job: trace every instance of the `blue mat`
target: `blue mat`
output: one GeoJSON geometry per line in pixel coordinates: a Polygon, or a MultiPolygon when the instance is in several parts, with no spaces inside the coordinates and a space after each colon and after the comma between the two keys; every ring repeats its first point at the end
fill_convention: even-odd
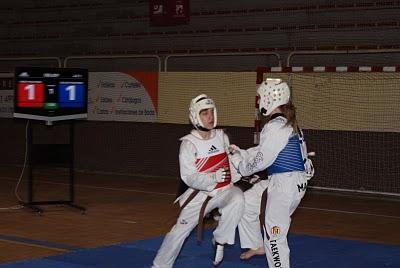
{"type": "MultiPolygon", "coordinates": [[[[338,268],[393,267],[400,268],[400,246],[394,246],[356,241],[325,238],[302,235],[289,235],[289,243],[291,250],[291,259],[292,267],[307,268],[338,268]]],[[[99,267],[127,267],[146,268],[150,267],[153,259],[162,241],[163,237],[156,238],[91,249],[78,249],[65,254],[49,256],[44,258],[22,261],[0,265],[3,268],[18,268],[25,267],[34,268],[67,267],[76,268],[99,267]]],[[[213,267],[211,261],[212,251],[211,242],[212,232],[208,230],[204,234],[204,242],[198,246],[195,236],[192,234],[185,243],[179,257],[176,262],[174,267],[179,268],[213,267]]],[[[241,267],[246,268],[267,267],[265,257],[257,256],[248,261],[241,261],[239,257],[241,250],[238,243],[226,248],[224,262],[218,267],[225,268],[241,267]]]]}

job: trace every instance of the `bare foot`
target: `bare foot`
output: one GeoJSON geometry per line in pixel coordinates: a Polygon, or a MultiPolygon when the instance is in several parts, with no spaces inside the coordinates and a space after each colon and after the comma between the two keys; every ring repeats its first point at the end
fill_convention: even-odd
{"type": "Polygon", "coordinates": [[[247,260],[251,258],[256,255],[265,255],[265,252],[264,247],[261,247],[257,249],[250,249],[244,252],[240,255],[240,259],[243,260],[247,260]]]}

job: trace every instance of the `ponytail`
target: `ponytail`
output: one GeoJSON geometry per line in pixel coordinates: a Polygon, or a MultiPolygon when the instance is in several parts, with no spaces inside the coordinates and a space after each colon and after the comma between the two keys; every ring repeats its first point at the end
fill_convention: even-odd
{"type": "Polygon", "coordinates": [[[296,108],[292,102],[291,99],[288,103],[281,106],[280,107],[281,110],[287,120],[286,126],[292,126],[294,132],[297,133],[298,133],[298,128],[299,130],[298,123],[296,117],[296,108]]]}

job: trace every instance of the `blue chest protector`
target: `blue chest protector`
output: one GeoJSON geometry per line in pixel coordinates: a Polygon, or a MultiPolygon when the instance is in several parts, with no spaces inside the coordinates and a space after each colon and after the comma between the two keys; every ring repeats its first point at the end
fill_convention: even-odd
{"type": "Polygon", "coordinates": [[[284,148],[278,155],[276,159],[272,165],[267,168],[267,172],[268,176],[278,173],[290,172],[295,171],[305,171],[304,162],[302,155],[300,143],[301,141],[298,134],[296,134],[289,138],[288,144],[284,148]]]}

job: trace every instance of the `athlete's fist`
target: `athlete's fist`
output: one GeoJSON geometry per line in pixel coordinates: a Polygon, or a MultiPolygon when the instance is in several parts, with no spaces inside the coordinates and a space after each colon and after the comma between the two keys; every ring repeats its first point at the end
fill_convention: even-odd
{"type": "Polygon", "coordinates": [[[229,174],[229,173],[225,168],[221,168],[216,171],[212,173],[211,172],[211,177],[216,183],[220,183],[225,181],[229,174]]]}

